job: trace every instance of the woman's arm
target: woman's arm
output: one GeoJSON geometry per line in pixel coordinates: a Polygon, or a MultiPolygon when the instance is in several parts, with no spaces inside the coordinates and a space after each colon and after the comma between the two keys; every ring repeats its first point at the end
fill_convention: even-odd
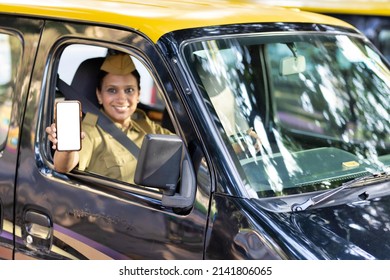
{"type": "Polygon", "coordinates": [[[57,151],[55,151],[54,158],[53,157],[54,165],[54,169],[59,172],[64,173],[70,172],[74,168],[76,167],[79,161],[79,152],[77,151],[58,151],[56,150],[57,146],[56,129],[55,124],[51,124],[51,126],[47,127],[45,131],[48,135],[49,140],[52,142],[52,148],[57,151]]]}

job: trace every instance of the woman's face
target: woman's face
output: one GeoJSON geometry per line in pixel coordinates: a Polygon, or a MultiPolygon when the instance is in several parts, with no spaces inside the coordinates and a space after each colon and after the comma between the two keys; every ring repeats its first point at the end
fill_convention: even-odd
{"type": "Polygon", "coordinates": [[[114,121],[121,124],[122,126],[127,125],[130,121],[130,117],[136,110],[139,99],[140,92],[138,86],[136,77],[132,74],[124,75],[116,75],[109,73],[103,78],[102,82],[101,91],[97,90],[96,92],[99,103],[103,106],[105,113],[114,121]]]}

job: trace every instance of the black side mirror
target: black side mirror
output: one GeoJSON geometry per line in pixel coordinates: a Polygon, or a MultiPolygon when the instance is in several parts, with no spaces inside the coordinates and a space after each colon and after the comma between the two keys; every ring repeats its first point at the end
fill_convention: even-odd
{"type": "Polygon", "coordinates": [[[144,137],[139,156],[134,179],[135,183],[145,186],[162,189],[163,194],[162,203],[164,206],[176,208],[187,208],[192,207],[195,198],[196,186],[195,174],[188,154],[180,137],[176,135],[165,135],[149,134],[144,137]]]}

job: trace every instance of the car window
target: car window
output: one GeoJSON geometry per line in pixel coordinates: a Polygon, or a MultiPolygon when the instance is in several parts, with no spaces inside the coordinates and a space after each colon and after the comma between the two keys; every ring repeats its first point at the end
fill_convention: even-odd
{"type": "MultiPolygon", "coordinates": [[[[123,135],[112,134],[111,128],[101,126],[97,121],[102,116],[89,113],[92,106],[103,114],[112,119],[107,111],[107,107],[97,98],[96,89],[99,83],[100,68],[106,57],[119,52],[118,51],[99,46],[80,44],[73,44],[66,47],[62,52],[59,58],[58,69],[58,77],[72,89],[78,98],[71,95],[67,87],[57,87],[55,102],[70,99],[78,99],[83,109],[82,118],[82,129],[86,136],[82,142],[82,148],[80,152],[80,160],[76,168],[79,171],[102,176],[106,178],[133,184],[133,179],[136,163],[136,157],[117,140],[123,135]],[[95,159],[94,154],[100,154],[95,159]],[[90,127],[99,127],[94,130],[90,127]]],[[[133,121],[129,128],[122,128],[121,134],[128,136],[139,148],[142,143],[142,135],[149,133],[160,134],[172,134],[172,132],[162,126],[163,118],[170,118],[162,114],[166,106],[157,89],[155,81],[151,73],[139,57],[126,53],[133,63],[140,76],[139,81],[140,94],[136,112],[132,116],[133,121]],[[139,132],[141,136],[133,136],[139,132]]],[[[109,103],[110,108],[117,113],[123,109],[117,104],[109,103]]],[[[115,126],[119,127],[117,122],[115,126]]]]}
{"type": "MultiPolygon", "coordinates": [[[[367,132],[366,128],[373,126],[373,122],[387,124],[387,114],[374,114],[380,107],[385,112],[389,111],[386,102],[381,101],[386,99],[385,86],[375,77],[380,74],[369,68],[374,63],[374,59],[357,59],[360,54],[368,56],[374,52],[368,48],[357,48],[354,41],[346,37],[338,36],[338,41],[326,40],[322,45],[307,41],[295,42],[293,46],[286,44],[268,44],[266,48],[271,69],[271,76],[272,94],[275,107],[275,119],[285,132],[304,135],[312,135],[329,140],[339,140],[354,139],[354,141],[364,141],[367,132]],[[279,68],[280,60],[297,54],[305,58],[306,70],[296,74],[286,74],[280,73],[279,68]],[[334,75],[340,79],[325,79],[322,77],[330,77],[334,75]],[[331,68],[329,61],[335,61],[331,68]],[[291,48],[295,48],[296,54],[292,52],[291,48]],[[371,117],[366,116],[370,111],[371,117]]],[[[381,135],[382,139],[389,140],[381,127],[377,126],[374,130],[377,135],[381,135]]]]}
{"type": "MultiPolygon", "coordinates": [[[[61,56],[58,72],[62,80],[70,84],[78,67],[81,63],[89,58],[98,57],[104,57],[107,53],[107,48],[103,47],[79,44],[74,44],[65,48],[61,56]]],[[[141,83],[142,93],[140,97],[140,102],[157,110],[161,111],[164,109],[165,105],[160,92],[159,92],[153,79],[146,67],[135,57],[132,58],[137,68],[141,75],[141,83]]]]}
{"type": "Polygon", "coordinates": [[[344,14],[329,14],[329,15],[337,17],[352,24],[364,33],[367,37],[379,50],[386,58],[390,62],[390,18],[387,16],[362,15],[344,14]]]}
{"type": "Polygon", "coordinates": [[[386,57],[389,62],[390,60],[390,23],[386,28],[379,31],[378,40],[379,41],[378,43],[380,47],[379,48],[382,52],[385,57],[386,57]]]}
{"type": "MultiPolygon", "coordinates": [[[[3,149],[6,143],[10,127],[10,123],[12,107],[12,98],[14,91],[17,69],[19,66],[21,60],[22,50],[22,45],[19,39],[15,36],[7,34],[0,34],[0,60],[1,64],[0,75],[0,148],[3,149]]],[[[17,139],[12,139],[12,134],[8,141],[11,146],[16,144],[17,139]]]]}
{"type": "Polygon", "coordinates": [[[197,83],[202,92],[224,140],[234,159],[238,159],[236,166],[245,173],[244,182],[248,182],[254,191],[254,197],[275,196],[311,191],[335,185],[365,173],[371,168],[379,172],[389,167],[389,113],[390,105],[388,101],[389,85],[387,81],[390,74],[382,57],[374,50],[373,45],[358,37],[345,34],[326,35],[314,34],[278,35],[234,39],[226,38],[204,42],[193,42],[184,50],[197,83]],[[221,94],[224,101],[214,102],[221,94]]]}

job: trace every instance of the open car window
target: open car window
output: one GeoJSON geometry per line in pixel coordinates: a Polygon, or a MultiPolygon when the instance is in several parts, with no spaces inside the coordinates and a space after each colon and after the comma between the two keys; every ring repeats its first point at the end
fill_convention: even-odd
{"type": "MultiPolygon", "coordinates": [[[[151,133],[159,133],[163,134],[172,133],[172,127],[169,127],[169,132],[164,130],[162,126],[163,118],[165,123],[169,124],[170,120],[169,116],[164,113],[165,107],[165,103],[158,90],[154,79],[147,67],[139,57],[129,54],[140,76],[140,96],[136,111],[131,117],[140,120],[135,127],[133,126],[127,130],[121,131],[120,135],[107,126],[99,127],[98,132],[91,135],[87,133],[83,141],[81,152],[92,150],[87,155],[97,152],[99,155],[99,160],[85,160],[80,158],[79,163],[75,170],[85,172],[96,175],[133,184],[132,176],[133,176],[137,160],[137,156],[133,154],[131,149],[127,149],[119,139],[120,138],[135,137],[135,140],[127,141],[127,144],[136,145],[140,148],[142,143],[142,138],[134,136],[130,136],[133,130],[140,131],[144,134],[151,133]],[[150,132],[147,123],[153,122],[152,127],[157,126],[161,126],[162,128],[154,129],[150,132]],[[118,141],[111,142],[110,138],[114,138],[118,141]],[[102,151],[104,146],[106,151],[102,151]],[[99,134],[100,137],[95,136],[99,134]]],[[[84,124],[93,125],[97,125],[97,123],[92,124],[90,116],[86,113],[92,106],[99,111],[97,113],[102,114],[103,107],[98,102],[96,95],[96,88],[98,83],[99,71],[105,57],[114,51],[103,47],[83,44],[74,44],[66,47],[61,54],[58,66],[58,76],[61,80],[72,88],[76,97],[69,95],[69,91],[65,91],[66,87],[61,87],[57,83],[57,89],[53,107],[55,102],[71,99],[76,99],[80,95],[81,108],[83,108],[83,131],[85,128],[84,124]]],[[[100,114],[97,119],[102,118],[100,114]]]]}
{"type": "MultiPolygon", "coordinates": [[[[78,44],[74,44],[66,47],[61,56],[58,72],[62,80],[70,85],[77,70],[77,69],[82,62],[88,59],[99,57],[105,57],[108,51],[107,48],[98,46],[78,44]]],[[[140,102],[144,105],[154,109],[154,110],[162,112],[165,106],[161,93],[159,92],[153,79],[150,73],[142,62],[132,55],[132,59],[141,75],[141,85],[142,93],[140,97],[140,102]]]]}

